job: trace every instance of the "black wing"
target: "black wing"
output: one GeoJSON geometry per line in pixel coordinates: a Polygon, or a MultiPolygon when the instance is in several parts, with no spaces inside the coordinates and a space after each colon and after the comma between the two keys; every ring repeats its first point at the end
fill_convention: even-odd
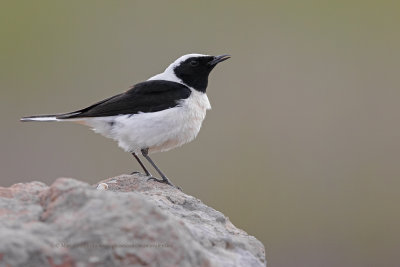
{"type": "Polygon", "coordinates": [[[129,90],[124,93],[119,94],[99,102],[86,108],[74,112],[63,114],[56,117],[60,119],[94,117],[112,116],[126,114],[136,114],[140,112],[146,113],[159,111],[174,107],[179,105],[179,100],[185,99],[189,97],[192,91],[187,86],[174,82],[159,80],[151,80],[146,82],[138,83],[129,90]]]}

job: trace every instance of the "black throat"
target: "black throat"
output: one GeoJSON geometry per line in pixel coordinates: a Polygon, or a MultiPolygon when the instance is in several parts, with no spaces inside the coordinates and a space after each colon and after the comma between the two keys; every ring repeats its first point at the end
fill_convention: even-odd
{"type": "Polygon", "coordinates": [[[203,92],[205,93],[208,85],[208,74],[207,77],[194,77],[189,75],[181,74],[176,74],[178,78],[180,78],[183,82],[183,83],[192,88],[198,91],[203,92]]]}

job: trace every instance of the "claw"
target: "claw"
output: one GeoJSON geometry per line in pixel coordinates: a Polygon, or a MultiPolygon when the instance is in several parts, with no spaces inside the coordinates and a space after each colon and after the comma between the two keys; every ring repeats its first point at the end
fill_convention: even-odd
{"type": "Polygon", "coordinates": [[[168,183],[164,180],[155,178],[156,177],[150,177],[146,180],[148,181],[152,181],[150,180],[162,183],[168,183]]]}
{"type": "Polygon", "coordinates": [[[151,177],[148,178],[147,181],[155,181],[161,183],[167,184],[181,191],[183,190],[181,188],[174,185],[170,182],[168,181],[170,180],[158,179],[156,178],[151,176],[151,177]]]}

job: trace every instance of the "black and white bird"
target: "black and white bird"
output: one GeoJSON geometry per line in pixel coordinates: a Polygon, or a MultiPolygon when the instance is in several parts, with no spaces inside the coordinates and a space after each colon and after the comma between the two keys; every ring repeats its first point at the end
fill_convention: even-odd
{"type": "Polygon", "coordinates": [[[83,124],[92,128],[97,133],[117,141],[120,147],[134,156],[145,172],[149,179],[168,184],[173,186],[169,179],[159,169],[149,156],[151,153],[167,151],[194,140],[199,132],[207,110],[211,108],[206,92],[209,74],[217,64],[228,59],[229,55],[214,56],[198,54],[188,54],[179,58],[166,68],[164,72],[156,75],[145,81],[132,86],[130,90],[106,99],[80,110],[62,114],[33,116],[23,117],[20,121],[68,121],[83,124]],[[155,179],[146,168],[138,156],[139,154],[143,155],[157,171],[162,179],[155,179]]]}

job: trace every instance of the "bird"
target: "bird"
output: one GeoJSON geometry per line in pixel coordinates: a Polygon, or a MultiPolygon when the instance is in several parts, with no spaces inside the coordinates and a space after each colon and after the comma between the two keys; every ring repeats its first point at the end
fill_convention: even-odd
{"type": "Polygon", "coordinates": [[[171,186],[176,187],[148,155],[159,152],[164,152],[183,145],[194,140],[199,132],[207,110],[212,109],[206,93],[209,75],[217,64],[232,57],[226,54],[215,56],[194,53],[181,56],[172,63],[161,73],[151,77],[147,80],[134,85],[124,92],[105,99],[85,108],[72,112],[49,115],[39,115],[22,117],[20,121],[43,121],[72,122],[89,126],[97,133],[117,141],[120,148],[132,154],[144,171],[149,180],[167,184],[171,186]],[[162,179],[152,176],[139,157],[140,154],[153,166],[162,179]]]}

